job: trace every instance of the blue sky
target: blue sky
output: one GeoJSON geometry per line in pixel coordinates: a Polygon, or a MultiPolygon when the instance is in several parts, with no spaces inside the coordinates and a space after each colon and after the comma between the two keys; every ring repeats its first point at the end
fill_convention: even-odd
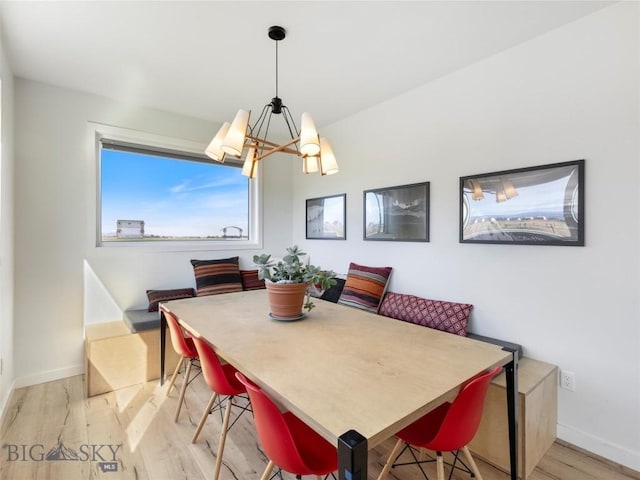
{"type": "Polygon", "coordinates": [[[496,203],[495,194],[484,192],[484,199],[477,201],[471,200],[471,194],[467,193],[472,211],[472,217],[503,215],[519,215],[544,213],[548,215],[563,217],[564,213],[564,204],[565,190],[571,175],[567,175],[555,181],[518,188],[518,195],[504,202],[496,203]]]}
{"type": "Polygon", "coordinates": [[[107,235],[115,233],[117,220],[145,220],[145,231],[147,235],[193,236],[222,235],[221,228],[234,225],[243,229],[244,234],[248,233],[248,179],[240,174],[240,169],[211,164],[103,149],[101,156],[102,232],[107,235]]]}

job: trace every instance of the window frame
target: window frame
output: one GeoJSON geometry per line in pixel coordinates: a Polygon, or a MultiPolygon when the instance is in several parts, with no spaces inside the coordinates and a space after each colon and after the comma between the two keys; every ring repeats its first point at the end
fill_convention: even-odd
{"type": "MultiPolygon", "coordinates": [[[[105,250],[129,248],[144,249],[151,251],[171,251],[236,250],[262,248],[261,185],[260,176],[256,179],[249,181],[248,197],[249,225],[249,238],[245,240],[187,240],[147,241],[142,240],[114,242],[102,242],[101,223],[102,219],[101,180],[101,143],[102,139],[128,144],[138,145],[144,148],[182,152],[193,157],[202,156],[206,145],[201,143],[119,127],[89,122],[89,126],[92,148],[92,159],[95,170],[93,174],[95,191],[93,197],[93,208],[91,225],[92,231],[91,236],[93,248],[105,250]]],[[[240,161],[230,159],[225,162],[240,161]]]]}

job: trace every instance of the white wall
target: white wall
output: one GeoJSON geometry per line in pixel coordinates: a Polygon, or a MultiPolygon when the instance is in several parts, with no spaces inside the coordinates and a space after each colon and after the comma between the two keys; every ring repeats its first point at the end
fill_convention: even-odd
{"type": "MultiPolygon", "coordinates": [[[[241,266],[247,266],[255,250],[157,252],[138,248],[95,248],[93,216],[95,201],[95,159],[90,147],[88,122],[96,122],[205,144],[218,127],[200,120],[118,103],[105,98],[76,92],[21,79],[15,81],[15,153],[16,161],[15,184],[15,358],[17,385],[27,385],[83,372],[83,276],[86,264],[122,309],[147,305],[145,289],[195,286],[190,258],[222,258],[233,255],[241,256],[241,266]]],[[[264,208],[264,248],[272,250],[287,244],[291,237],[291,174],[287,162],[275,162],[265,171],[264,208]]]]}
{"type": "Polygon", "coordinates": [[[13,151],[13,82],[13,75],[5,54],[0,35],[0,116],[0,140],[1,144],[0,159],[0,358],[2,358],[2,373],[0,377],[0,419],[4,412],[4,408],[12,390],[14,379],[14,333],[13,296],[14,292],[13,269],[14,264],[13,247],[14,216],[13,185],[14,156],[13,151]]]}
{"type": "Polygon", "coordinates": [[[345,273],[350,261],[377,266],[394,266],[390,290],[434,298],[465,301],[475,304],[470,330],[523,344],[525,355],[549,362],[576,373],[576,391],[559,390],[559,437],[640,471],[640,286],[639,143],[639,90],[638,3],[624,2],[608,8],[323,129],[333,146],[341,167],[339,175],[323,178],[294,174],[294,240],[309,252],[313,263],[345,273]],[[586,158],[586,247],[479,245],[458,243],[459,176],[573,160],[586,158]],[[431,181],[431,240],[428,244],[362,241],[363,190],[418,182],[431,181]],[[347,242],[304,240],[304,198],[347,192],[347,242]]]}

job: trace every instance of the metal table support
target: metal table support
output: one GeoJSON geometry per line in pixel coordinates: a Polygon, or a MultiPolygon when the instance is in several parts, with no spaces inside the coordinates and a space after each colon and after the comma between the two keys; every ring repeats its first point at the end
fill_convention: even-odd
{"type": "Polygon", "coordinates": [[[368,454],[367,440],[355,430],[350,430],[338,438],[338,474],[339,480],[367,480],[368,454]]]}
{"type": "Polygon", "coordinates": [[[518,480],[518,474],[518,418],[518,350],[506,347],[503,350],[511,352],[513,356],[513,360],[504,366],[506,377],[506,386],[508,417],[509,444],[510,450],[510,464],[511,480],[518,480]]]}
{"type": "Polygon", "coordinates": [[[163,385],[165,380],[165,360],[166,338],[166,333],[167,323],[164,312],[161,309],[160,314],[160,384],[163,385]]]}

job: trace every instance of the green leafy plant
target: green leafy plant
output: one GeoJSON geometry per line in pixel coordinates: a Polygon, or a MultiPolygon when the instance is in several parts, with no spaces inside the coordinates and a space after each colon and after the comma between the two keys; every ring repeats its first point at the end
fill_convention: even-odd
{"type": "MultiPolygon", "coordinates": [[[[258,272],[259,278],[282,284],[305,283],[309,286],[313,285],[318,286],[324,290],[336,284],[335,273],[332,271],[323,270],[319,267],[312,265],[303,263],[301,257],[307,254],[296,245],[286,248],[286,254],[281,260],[277,261],[273,260],[270,254],[254,255],[253,260],[254,264],[258,267],[258,272]]],[[[309,289],[307,289],[306,300],[303,307],[309,311],[315,306],[310,299],[309,289]]]]}

